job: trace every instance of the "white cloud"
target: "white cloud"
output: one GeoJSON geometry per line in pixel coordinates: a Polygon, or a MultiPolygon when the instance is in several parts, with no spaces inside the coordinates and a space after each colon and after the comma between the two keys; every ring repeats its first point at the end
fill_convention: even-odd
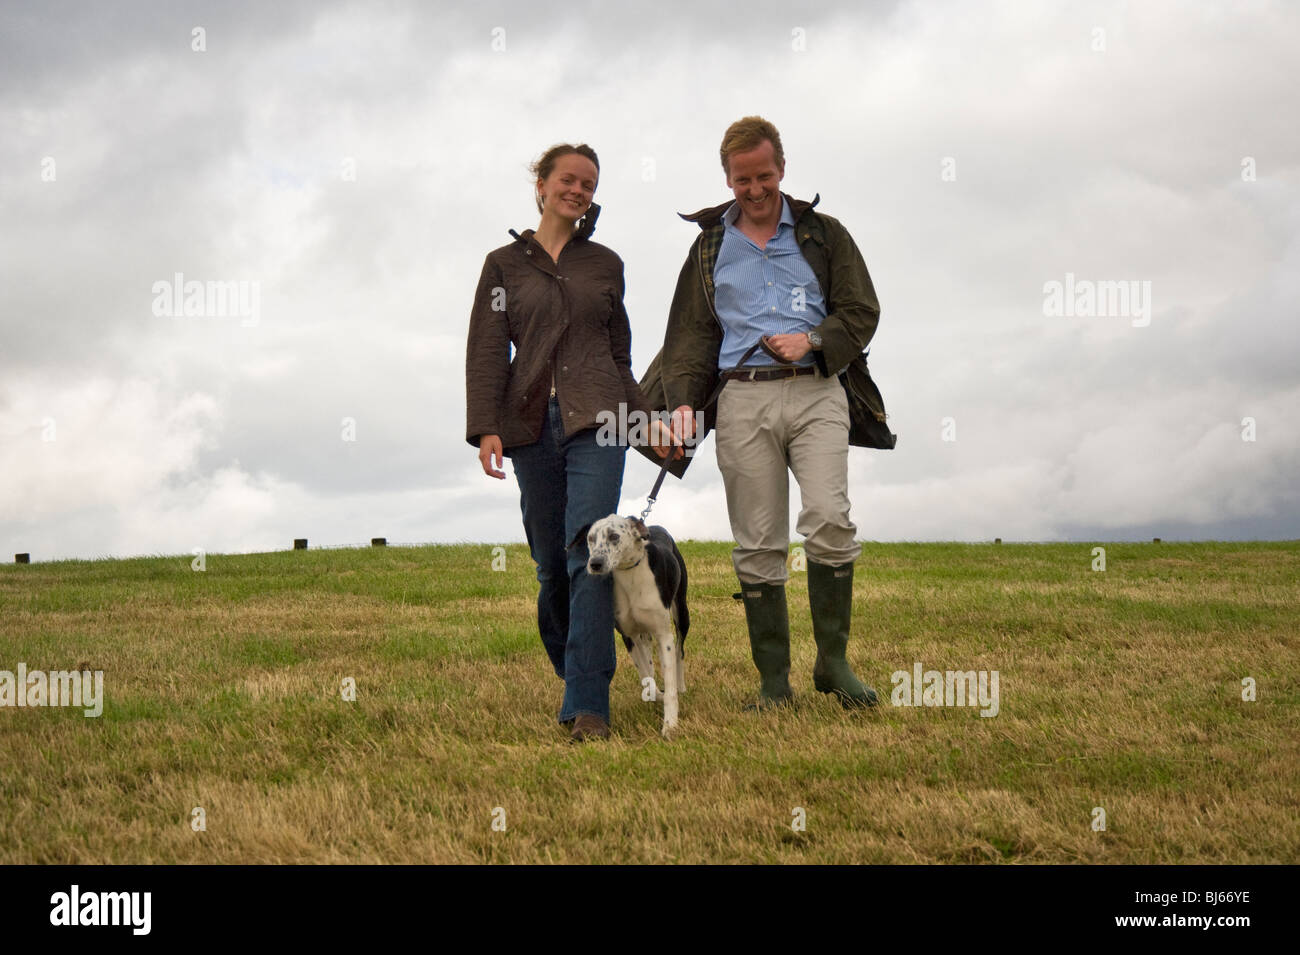
{"type": "MultiPolygon", "coordinates": [[[[637,370],[654,355],[692,228],[673,215],[726,198],[716,145],[728,121],[751,111],[773,118],[785,135],[788,192],[812,197],[850,228],[872,271],[884,310],[871,361],[901,440],[896,452],[851,452],[851,495],[862,536],[878,539],[1041,539],[1170,523],[1211,537],[1272,519],[1273,535],[1300,535],[1300,511],[1289,485],[1300,439],[1284,423],[1297,394],[1294,316],[1300,246],[1300,130],[1276,118],[1300,111],[1290,65],[1300,18],[1289,6],[1170,5],[832,4],[800,12],[769,3],[739,24],[729,4],[695,2],[656,22],[602,7],[551,16],[528,4],[439,9],[420,5],[184,5],[158,16],[28,13],[0,36],[0,185],[6,197],[6,228],[0,235],[0,535],[17,549],[62,556],[284,547],[292,540],[522,540],[516,484],[485,478],[463,437],[464,339],[472,291],[484,254],[536,220],[525,165],[553,141],[586,139],[602,154],[600,240],[625,259],[637,370]],[[262,322],[154,318],[150,283],[179,271],[199,280],[258,280],[262,322]],[[1044,317],[1041,288],[1069,272],[1082,279],[1151,281],[1153,323],[1044,317]],[[192,23],[208,25],[209,53],[189,51],[192,23]],[[1238,440],[1243,415],[1259,420],[1255,444],[1238,440]],[[940,441],[942,417],[957,418],[958,442],[940,441]],[[40,181],[40,160],[56,157],[58,181],[40,181]],[[939,179],[944,156],[956,158],[957,181],[939,179]],[[791,28],[806,29],[807,51],[791,50],[791,28]],[[341,440],[342,418],[356,420],[357,441],[341,440]],[[506,51],[491,50],[494,26],[506,28],[506,51]],[[1256,160],[1258,181],[1241,180],[1245,156],[1256,160]],[[1106,30],[1106,51],[1092,50],[1093,28],[1106,30]],[[41,441],[44,418],[55,420],[57,440],[41,441]],[[341,178],[343,160],[355,160],[356,181],[341,178]]],[[[730,537],[711,441],[683,483],[670,478],[653,515],[683,537],[730,537]]],[[[654,469],[630,455],[621,511],[640,511],[654,469]]]]}

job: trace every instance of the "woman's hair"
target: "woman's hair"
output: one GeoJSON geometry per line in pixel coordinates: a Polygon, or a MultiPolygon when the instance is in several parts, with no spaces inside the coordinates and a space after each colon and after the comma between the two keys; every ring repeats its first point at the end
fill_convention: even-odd
{"type": "Polygon", "coordinates": [[[784,164],[784,155],[779,133],[773,124],[759,116],[748,116],[731,124],[724,135],[720,150],[721,161],[724,172],[730,175],[728,163],[730,154],[738,152],[746,152],[756,148],[766,139],[773,144],[775,163],[780,169],[784,164]]]}
{"type": "MultiPolygon", "coordinates": [[[[599,174],[599,163],[596,152],[589,146],[584,143],[575,145],[571,144],[558,144],[551,147],[535,162],[528,167],[530,171],[536,179],[546,180],[553,171],[557,160],[563,156],[573,154],[580,155],[590,160],[596,167],[599,174]]],[[[544,211],[540,197],[535,197],[539,213],[544,211]]]]}

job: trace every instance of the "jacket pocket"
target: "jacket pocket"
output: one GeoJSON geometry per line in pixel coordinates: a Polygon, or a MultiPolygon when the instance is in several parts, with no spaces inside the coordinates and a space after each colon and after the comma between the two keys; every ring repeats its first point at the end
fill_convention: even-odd
{"type": "Polygon", "coordinates": [[[840,377],[849,403],[850,417],[850,445],[882,449],[893,449],[896,445],[897,436],[889,429],[883,398],[869,374],[865,352],[850,363],[840,377]]]}

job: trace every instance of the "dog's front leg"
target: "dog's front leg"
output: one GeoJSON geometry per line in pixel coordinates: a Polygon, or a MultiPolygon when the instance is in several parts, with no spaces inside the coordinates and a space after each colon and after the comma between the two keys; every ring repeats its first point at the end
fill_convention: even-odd
{"type": "Polygon", "coordinates": [[[678,721],[678,690],[679,686],[678,663],[678,644],[673,629],[669,626],[657,634],[658,650],[664,681],[664,712],[662,734],[667,737],[676,729],[678,721]]]}
{"type": "Polygon", "coordinates": [[[644,634],[639,634],[632,638],[633,646],[630,653],[637,670],[641,687],[642,699],[652,703],[659,699],[659,694],[655,681],[651,642],[649,636],[644,634]]]}

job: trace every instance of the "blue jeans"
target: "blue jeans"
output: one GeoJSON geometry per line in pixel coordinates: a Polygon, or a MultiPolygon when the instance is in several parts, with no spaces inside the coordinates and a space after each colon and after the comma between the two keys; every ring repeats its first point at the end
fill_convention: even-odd
{"type": "Polygon", "coordinates": [[[565,439],[559,402],[551,397],[540,438],[533,444],[509,449],[521,495],[521,509],[530,552],[537,565],[539,634],[556,673],[565,681],[565,695],[557,718],[564,723],[586,713],[609,721],[609,688],[616,666],[613,613],[612,578],[587,575],[588,552],[585,538],[570,550],[565,548],[583,526],[616,512],[620,496],[626,446],[596,444],[597,429],[588,429],[565,439]]]}

